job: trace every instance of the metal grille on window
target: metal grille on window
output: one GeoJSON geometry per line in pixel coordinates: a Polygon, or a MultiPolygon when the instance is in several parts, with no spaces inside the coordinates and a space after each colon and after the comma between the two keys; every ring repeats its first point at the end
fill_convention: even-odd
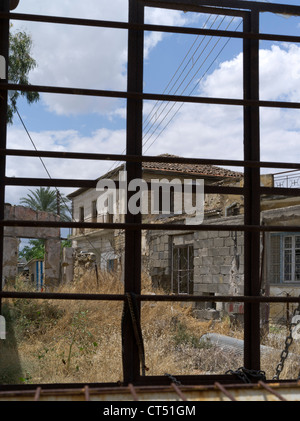
{"type": "Polygon", "coordinates": [[[194,267],[193,262],[194,250],[192,245],[188,245],[186,246],[173,246],[173,257],[172,280],[172,289],[174,293],[183,294],[193,294],[193,285],[194,267]]]}

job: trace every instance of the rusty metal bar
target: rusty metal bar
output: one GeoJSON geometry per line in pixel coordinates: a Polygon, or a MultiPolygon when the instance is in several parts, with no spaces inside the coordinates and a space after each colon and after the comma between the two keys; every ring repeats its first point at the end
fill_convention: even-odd
{"type": "MultiPolygon", "coordinates": [[[[98,180],[71,179],[37,178],[6,177],[4,177],[5,185],[8,186],[39,186],[85,188],[96,188],[98,180]]],[[[268,187],[257,187],[257,193],[266,195],[270,195],[274,194],[278,195],[291,196],[300,195],[300,188],[268,187]]],[[[216,185],[209,185],[205,185],[205,194],[222,194],[243,195],[245,187],[220,186],[216,185]]],[[[116,188],[119,188],[119,180],[115,181],[116,188]]],[[[151,186],[151,182],[147,182],[148,189],[151,186]]],[[[194,185],[193,187],[194,191],[196,188],[194,185]]],[[[257,168],[254,165],[253,168],[257,168]]]]}
{"type": "MultiPolygon", "coordinates": [[[[175,163],[192,165],[196,164],[224,166],[229,166],[261,168],[272,168],[293,169],[300,170],[300,164],[298,163],[254,161],[230,160],[199,158],[171,157],[149,156],[145,155],[141,156],[132,155],[92,153],[82,152],[72,152],[44,151],[9,149],[0,149],[0,156],[4,155],[9,156],[36,157],[69,159],[92,160],[135,162],[175,163]]],[[[264,191],[262,187],[260,191],[264,191]]]]}
{"type": "MultiPolygon", "coordinates": [[[[0,20],[0,55],[4,57],[6,61],[5,70],[5,78],[0,80],[0,148],[5,150],[7,143],[7,114],[8,108],[7,104],[8,98],[8,93],[2,86],[7,82],[8,76],[9,34],[9,19],[0,20]]],[[[4,219],[5,197],[5,182],[6,160],[6,156],[1,156],[0,159],[0,220],[4,219]]],[[[0,291],[2,291],[3,267],[3,258],[2,258],[4,250],[4,228],[2,225],[0,228],[0,291]]],[[[9,0],[4,0],[0,2],[0,11],[5,12],[9,11],[9,0]]],[[[0,314],[2,314],[2,310],[1,299],[0,300],[0,314]]]]}
{"type": "Polygon", "coordinates": [[[42,389],[40,388],[42,387],[37,387],[36,392],[35,390],[34,401],[39,401],[42,389]]]}
{"type": "MultiPolygon", "coordinates": [[[[8,186],[44,186],[59,187],[96,188],[98,180],[66,179],[31,178],[5,177],[5,184],[8,186]]],[[[237,195],[243,195],[243,187],[239,187],[207,185],[205,188],[205,193],[219,193],[237,195]]],[[[119,187],[119,181],[115,180],[115,185],[118,190],[119,187]]],[[[148,189],[151,187],[151,182],[147,182],[148,189]]],[[[293,189],[294,192],[297,189],[293,189]]]]}
{"type": "Polygon", "coordinates": [[[236,400],[231,393],[226,390],[219,382],[215,382],[214,386],[218,389],[227,397],[232,401],[236,401],[236,400]]]}
{"type": "Polygon", "coordinates": [[[259,381],[258,384],[262,386],[265,389],[272,394],[274,394],[279,400],[283,401],[287,401],[287,399],[286,399],[276,391],[272,388],[262,381],[259,381]]]}
{"type": "Polygon", "coordinates": [[[84,388],[84,391],[85,401],[90,401],[90,396],[89,387],[87,384],[84,388]]]}
{"type": "MultiPolygon", "coordinates": [[[[251,368],[255,370],[260,370],[260,320],[259,305],[252,303],[246,303],[244,309],[245,313],[244,318],[244,364],[246,368],[251,368]]],[[[244,294],[257,296],[261,293],[259,289],[260,283],[259,263],[260,261],[260,233],[257,231],[245,231],[244,238],[244,294]]],[[[256,40],[244,40],[243,46],[244,74],[244,98],[249,99],[259,100],[259,42],[256,40]]],[[[244,170],[244,209],[245,225],[260,225],[260,172],[258,168],[246,168],[244,170]]],[[[244,107],[244,159],[249,160],[260,161],[260,122],[259,107],[244,107]]],[[[250,14],[244,20],[244,30],[255,33],[259,33],[259,13],[252,10],[250,14]]]]}
{"type": "MultiPolygon", "coordinates": [[[[141,294],[141,242],[142,241],[141,230],[130,231],[126,229],[125,234],[125,252],[124,283],[125,293],[141,294]]],[[[140,376],[140,357],[138,344],[136,340],[133,324],[131,318],[130,311],[125,311],[122,323],[123,365],[123,374],[125,383],[134,383],[136,379],[140,376]]],[[[143,93],[143,66],[144,34],[143,32],[130,29],[128,37],[128,55],[127,90],[143,93]]],[[[132,98],[127,100],[127,123],[126,154],[142,156],[143,121],[143,103],[141,99],[132,98]]],[[[129,23],[144,24],[144,7],[136,0],[129,0],[129,23]]],[[[133,179],[142,179],[142,162],[128,162],[126,166],[127,176],[127,186],[133,179]]],[[[134,215],[128,212],[125,214],[125,223],[141,225],[142,220],[142,214],[134,215]]],[[[133,192],[128,192],[127,201],[133,194],[133,192]]],[[[128,301],[126,301],[123,306],[128,307],[128,301]]],[[[139,316],[135,323],[140,323],[139,316]]],[[[138,311],[140,315],[140,307],[138,311]]]]}
{"type": "Polygon", "coordinates": [[[47,221],[38,221],[8,220],[0,220],[0,226],[34,227],[48,227],[71,228],[102,229],[135,231],[144,230],[187,231],[223,231],[256,232],[291,232],[300,231],[300,226],[298,225],[283,226],[263,225],[231,225],[220,224],[211,225],[207,224],[197,225],[173,224],[163,224],[156,223],[152,224],[122,223],[95,223],[69,222],[47,221]]]}
{"type": "Polygon", "coordinates": [[[134,384],[129,383],[128,386],[130,392],[133,397],[134,402],[135,401],[139,401],[139,399],[136,391],[133,385],[134,384]]]}
{"type": "Polygon", "coordinates": [[[180,389],[176,384],[172,382],[171,385],[171,386],[175,391],[178,396],[179,396],[182,401],[187,401],[187,398],[186,397],[180,389]]]}
{"type": "MultiPolygon", "coordinates": [[[[229,302],[260,303],[267,303],[271,302],[278,303],[300,303],[300,298],[298,297],[260,296],[238,296],[224,295],[220,296],[190,295],[146,295],[148,294],[142,295],[140,294],[135,296],[138,302],[146,301],[159,302],[212,302],[229,302]]],[[[101,294],[79,293],[66,293],[44,292],[28,292],[2,291],[0,293],[0,297],[5,298],[11,298],[18,299],[27,298],[25,299],[66,300],[105,301],[118,301],[123,302],[128,298],[123,294],[101,294]]]]}
{"type": "Polygon", "coordinates": [[[154,93],[144,93],[133,90],[129,91],[98,90],[83,88],[76,88],[60,87],[37,85],[24,85],[7,83],[3,85],[3,89],[20,91],[25,92],[30,92],[51,93],[72,95],[81,96],[90,96],[129,99],[174,102],[208,104],[225,105],[240,106],[277,108],[300,109],[300,102],[272,101],[253,99],[237,99],[229,98],[207,97],[193,96],[160,94],[154,93]]]}
{"type": "Polygon", "coordinates": [[[269,3],[252,1],[238,0],[147,0],[143,1],[143,2],[152,7],[159,7],[164,8],[177,9],[187,11],[191,10],[192,11],[199,6],[212,6],[228,8],[238,8],[244,10],[254,10],[263,12],[267,12],[287,14],[292,14],[296,16],[300,15],[299,6],[281,4],[269,3]]]}
{"type": "MultiPolygon", "coordinates": [[[[285,35],[269,34],[245,32],[211,29],[195,28],[174,26],[147,24],[138,24],[122,22],[86,19],[74,18],[69,18],[50,16],[28,14],[8,13],[0,13],[0,20],[7,18],[14,20],[37,22],[83,26],[126,30],[147,31],[157,32],[176,33],[195,35],[205,35],[223,37],[238,38],[262,40],[293,42],[300,42],[300,36],[295,36],[285,35]]],[[[219,9],[214,13],[219,14],[244,17],[246,12],[240,12],[236,10],[232,10],[228,9],[219,9]]],[[[207,9],[206,12],[209,14],[211,9],[207,9]]]]}
{"type": "MultiPolygon", "coordinates": [[[[218,14],[224,16],[234,16],[243,18],[247,12],[243,10],[223,8],[215,6],[211,7],[208,5],[199,5],[201,4],[194,5],[188,4],[183,8],[179,6],[174,5],[170,6],[170,4],[166,3],[160,2],[159,7],[162,8],[169,9],[171,8],[175,10],[177,9],[182,11],[184,10],[192,12],[203,13],[218,14]]],[[[147,7],[157,7],[149,0],[139,0],[147,7]]]]}

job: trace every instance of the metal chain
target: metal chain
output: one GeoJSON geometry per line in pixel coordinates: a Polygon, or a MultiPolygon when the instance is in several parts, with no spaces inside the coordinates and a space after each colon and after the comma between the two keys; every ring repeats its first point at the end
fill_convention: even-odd
{"type": "Polygon", "coordinates": [[[164,375],[170,379],[173,383],[177,385],[181,385],[181,382],[178,380],[173,376],[171,374],[165,373],[164,375]]]}
{"type": "Polygon", "coordinates": [[[266,379],[265,372],[260,370],[253,370],[247,369],[244,367],[240,367],[237,371],[229,370],[224,374],[231,374],[236,376],[245,383],[251,383],[254,381],[263,380],[261,381],[266,381],[266,379]]]}
{"type": "MultiPolygon", "coordinates": [[[[285,341],[285,347],[281,353],[280,357],[280,361],[276,368],[276,373],[274,377],[273,376],[273,380],[279,380],[279,377],[284,367],[284,365],[289,353],[289,349],[294,340],[293,333],[294,329],[300,322],[300,320],[296,321],[298,322],[293,322],[294,317],[300,315],[300,301],[298,307],[294,310],[291,323],[290,324],[289,329],[289,333],[285,341]]],[[[300,377],[300,373],[299,371],[299,375],[300,377]]]]}

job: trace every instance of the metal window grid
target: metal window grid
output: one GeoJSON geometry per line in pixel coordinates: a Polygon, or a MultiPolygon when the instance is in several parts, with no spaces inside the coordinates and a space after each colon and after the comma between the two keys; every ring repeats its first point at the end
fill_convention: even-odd
{"type": "MultiPolygon", "coordinates": [[[[300,302],[298,297],[265,297],[260,295],[259,250],[260,232],[300,231],[300,227],[260,226],[260,195],[265,194],[277,194],[294,195],[300,193],[300,189],[260,187],[260,168],[300,169],[300,163],[274,162],[261,162],[260,157],[260,128],[259,113],[260,107],[300,109],[300,102],[264,101],[259,100],[259,40],[300,42],[300,36],[286,36],[274,34],[263,34],[259,32],[259,17],[261,12],[282,13],[300,16],[300,6],[236,0],[129,0],[129,18],[127,23],[119,22],[13,13],[9,12],[9,0],[3,0],[0,4],[0,54],[8,58],[8,43],[9,21],[13,20],[96,27],[118,28],[128,30],[128,83],[126,92],[62,87],[11,84],[6,80],[0,80],[0,256],[2,256],[4,227],[10,226],[92,228],[125,229],[125,294],[114,295],[106,294],[77,294],[12,292],[0,291],[0,300],[4,298],[74,300],[117,300],[126,303],[126,293],[135,293],[139,304],[144,301],[243,302],[245,306],[244,335],[244,364],[247,369],[260,370],[260,304],[268,302],[300,302]],[[245,204],[244,225],[199,225],[143,224],[140,215],[127,215],[124,223],[14,221],[4,219],[4,199],[6,186],[95,187],[95,180],[23,178],[12,178],[5,175],[6,156],[72,159],[125,161],[127,165],[128,184],[133,178],[141,178],[143,162],[158,162],[238,166],[244,169],[244,187],[207,186],[205,193],[239,194],[244,196],[245,204]],[[122,98],[127,100],[127,142],[125,155],[42,151],[13,150],[7,148],[6,131],[7,90],[13,90],[101,97],[122,98]],[[214,297],[190,295],[141,295],[141,230],[222,230],[222,229],[245,232],[245,275],[243,296],[222,296],[214,297]],[[210,35],[243,39],[244,94],[242,99],[196,97],[145,93],[143,89],[143,41],[144,31],[156,31],[169,33],[210,35]],[[142,156],[142,106],[144,100],[154,100],[206,104],[217,104],[242,106],[244,110],[244,160],[235,160],[142,156]],[[243,18],[243,30],[239,32],[144,24],[144,7],[153,7],[236,16],[243,18]]],[[[139,352],[129,317],[124,322],[123,338],[124,344],[123,385],[166,385],[171,381],[164,376],[141,376],[139,352]]],[[[182,384],[215,384],[215,382],[230,383],[233,378],[229,375],[215,375],[195,376],[177,376],[182,384]]],[[[0,279],[4,265],[0,259],[0,279]]],[[[64,384],[59,386],[66,388],[71,386],[64,384]]],[[[10,388],[1,385],[2,390],[10,388]]],[[[21,389],[27,386],[17,386],[21,389]]]]}

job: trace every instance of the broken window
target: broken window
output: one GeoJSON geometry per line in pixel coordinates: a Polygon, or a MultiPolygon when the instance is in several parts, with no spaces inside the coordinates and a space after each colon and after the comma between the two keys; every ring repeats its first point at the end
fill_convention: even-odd
{"type": "Polygon", "coordinates": [[[193,265],[194,250],[193,245],[185,245],[183,246],[173,246],[173,250],[172,283],[172,292],[180,294],[193,294],[193,286],[194,264],[193,265]]]}

